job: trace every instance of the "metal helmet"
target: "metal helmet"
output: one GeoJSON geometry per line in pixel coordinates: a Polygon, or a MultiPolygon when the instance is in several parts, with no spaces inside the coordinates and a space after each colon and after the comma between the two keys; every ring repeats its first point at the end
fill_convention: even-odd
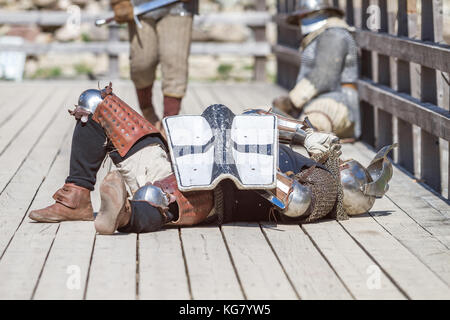
{"type": "Polygon", "coordinates": [[[286,209],[282,213],[287,216],[293,218],[299,218],[307,213],[311,203],[312,198],[311,191],[309,188],[302,185],[298,182],[294,180],[292,187],[292,191],[289,195],[288,200],[288,205],[286,209]]]}
{"type": "Polygon", "coordinates": [[[164,209],[167,209],[169,205],[172,201],[170,195],[166,193],[160,188],[150,184],[142,187],[137,190],[133,196],[133,201],[145,201],[151,204],[152,206],[164,209]]]}
{"type": "Polygon", "coordinates": [[[344,12],[340,9],[334,6],[331,0],[298,0],[296,4],[295,11],[290,14],[287,19],[287,23],[298,25],[300,24],[300,20],[311,14],[317,14],[327,12],[336,14],[342,17],[344,16],[344,12]]]}
{"type": "Polygon", "coordinates": [[[368,212],[372,207],[376,198],[382,197],[387,191],[389,187],[388,183],[392,177],[393,168],[391,163],[386,156],[397,144],[383,147],[376,155],[367,168],[364,168],[357,160],[349,160],[344,162],[341,166],[341,182],[344,194],[343,201],[344,208],[348,215],[356,215],[368,212]]]}
{"type": "Polygon", "coordinates": [[[88,111],[92,113],[94,113],[96,109],[98,104],[103,101],[101,94],[101,90],[93,89],[88,89],[81,93],[80,98],[79,96],[78,104],[77,106],[88,111]]]}

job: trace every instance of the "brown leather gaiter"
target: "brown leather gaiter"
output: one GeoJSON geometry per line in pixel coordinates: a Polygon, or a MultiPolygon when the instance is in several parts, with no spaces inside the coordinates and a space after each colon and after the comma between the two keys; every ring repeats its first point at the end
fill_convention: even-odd
{"type": "Polygon", "coordinates": [[[142,89],[136,89],[138,99],[140,107],[142,111],[144,118],[148,120],[150,123],[155,124],[159,119],[154,110],[154,108],[152,102],[152,85],[142,89]]]}
{"type": "Polygon", "coordinates": [[[168,96],[164,96],[164,117],[169,116],[171,116],[179,114],[181,107],[181,98],[177,98],[168,96]]]}

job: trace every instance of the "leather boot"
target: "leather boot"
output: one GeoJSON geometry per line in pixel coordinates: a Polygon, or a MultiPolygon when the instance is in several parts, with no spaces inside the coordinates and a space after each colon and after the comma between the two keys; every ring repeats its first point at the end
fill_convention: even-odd
{"type": "Polygon", "coordinates": [[[180,111],[181,107],[181,98],[177,98],[168,96],[164,96],[164,117],[169,116],[178,115],[180,111]]]}
{"type": "Polygon", "coordinates": [[[159,119],[155,112],[152,102],[152,84],[151,86],[141,89],[136,89],[138,99],[140,107],[142,111],[144,118],[148,120],[150,123],[155,124],[159,119]]]}
{"type": "Polygon", "coordinates": [[[95,225],[96,231],[100,234],[112,234],[119,228],[128,224],[131,216],[131,207],[128,199],[127,198],[127,193],[124,181],[121,175],[118,171],[111,171],[104,179],[100,187],[101,206],[95,221],[95,225]]]}
{"type": "Polygon", "coordinates": [[[40,222],[50,222],[73,221],[93,221],[93,210],[90,195],[90,190],[76,185],[72,183],[67,183],[53,195],[53,198],[57,203],[42,209],[31,211],[29,215],[30,219],[40,222]]]}

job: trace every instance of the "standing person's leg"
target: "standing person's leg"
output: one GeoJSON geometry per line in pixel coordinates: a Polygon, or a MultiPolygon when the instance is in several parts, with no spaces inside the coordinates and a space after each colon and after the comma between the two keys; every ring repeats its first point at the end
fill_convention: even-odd
{"type": "Polygon", "coordinates": [[[188,61],[190,48],[192,29],[192,16],[167,15],[158,22],[156,27],[159,45],[159,52],[162,74],[162,88],[164,96],[164,116],[169,116],[179,114],[181,107],[181,101],[185,94],[187,86],[188,74],[188,61]]]}
{"type": "Polygon", "coordinates": [[[156,69],[158,62],[158,38],[157,40],[155,21],[148,19],[141,19],[142,28],[138,28],[134,22],[129,23],[130,53],[130,76],[135,85],[139,104],[145,118],[153,124],[155,124],[159,119],[155,112],[152,102],[152,90],[156,69]]]}
{"type": "Polygon", "coordinates": [[[48,207],[30,212],[29,217],[35,221],[44,222],[56,222],[68,220],[93,220],[93,210],[91,202],[90,193],[94,188],[97,173],[107,153],[106,144],[106,136],[101,126],[93,120],[90,115],[88,122],[84,124],[80,121],[78,121],[74,130],[71,149],[69,176],[66,179],[64,186],[55,193],[53,197],[56,202],[52,205],[48,207]]]}

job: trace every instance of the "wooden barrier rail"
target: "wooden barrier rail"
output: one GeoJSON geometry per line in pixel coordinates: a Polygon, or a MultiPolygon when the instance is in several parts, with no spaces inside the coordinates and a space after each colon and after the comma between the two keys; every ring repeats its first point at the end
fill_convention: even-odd
{"type": "MultiPolygon", "coordinates": [[[[362,140],[375,147],[398,142],[400,146],[394,155],[394,161],[437,192],[442,194],[443,179],[450,181],[449,166],[443,164],[441,153],[449,153],[450,129],[450,91],[446,74],[450,72],[450,46],[442,44],[443,15],[442,0],[402,0],[392,1],[346,0],[334,1],[335,5],[340,5],[346,14],[347,23],[356,27],[355,39],[360,49],[360,79],[358,83],[362,124],[362,140]],[[376,4],[380,10],[380,27],[378,31],[369,31],[366,22],[369,16],[367,10],[369,6],[376,4]],[[416,9],[421,1],[421,13],[416,9]]],[[[285,23],[285,17],[294,10],[296,0],[278,0],[278,13],[273,20],[277,23],[278,33],[278,42],[272,49],[277,58],[278,68],[277,83],[288,89],[294,86],[301,61],[298,48],[301,41],[300,30],[285,23]]]]}
{"type": "MultiPolygon", "coordinates": [[[[253,39],[243,43],[195,42],[191,46],[191,54],[198,55],[214,55],[231,54],[241,56],[254,56],[253,78],[258,81],[265,81],[266,56],[270,54],[270,46],[266,39],[266,25],[271,19],[270,14],[265,11],[265,0],[257,0],[257,11],[253,11],[230,13],[213,13],[194,17],[194,25],[223,23],[224,24],[240,24],[245,25],[253,31],[253,39]]],[[[61,43],[57,42],[46,44],[25,43],[24,45],[0,45],[0,51],[18,51],[36,55],[45,54],[51,52],[70,53],[89,52],[97,54],[107,53],[109,58],[109,77],[113,79],[119,76],[118,55],[129,51],[129,42],[119,41],[118,25],[112,23],[109,27],[109,40],[104,42],[75,42],[61,43]]],[[[44,26],[62,26],[69,20],[69,14],[61,11],[16,11],[0,10],[0,24],[17,25],[29,25],[34,24],[44,26]]],[[[80,23],[94,23],[96,19],[110,15],[110,13],[93,14],[82,12],[80,18],[80,23]]]]}

